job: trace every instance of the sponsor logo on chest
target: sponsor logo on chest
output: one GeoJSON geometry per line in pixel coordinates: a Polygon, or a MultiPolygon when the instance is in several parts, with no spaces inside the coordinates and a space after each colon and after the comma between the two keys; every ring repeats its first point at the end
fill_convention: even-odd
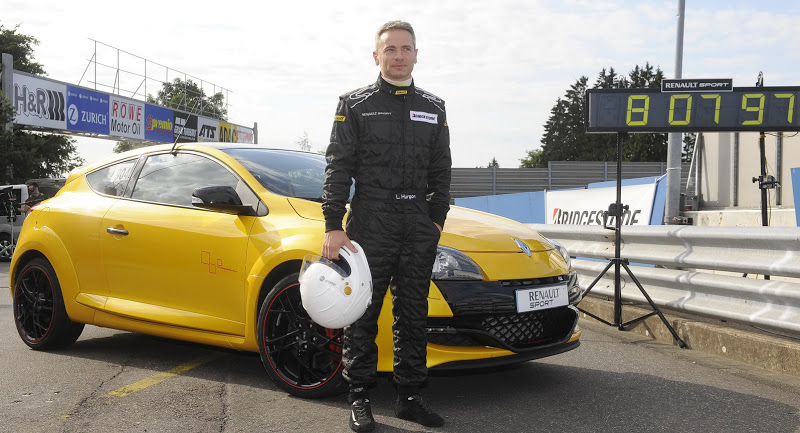
{"type": "Polygon", "coordinates": [[[438,123],[438,115],[424,112],[414,111],[410,111],[410,119],[413,121],[418,121],[436,124],[438,123]]]}

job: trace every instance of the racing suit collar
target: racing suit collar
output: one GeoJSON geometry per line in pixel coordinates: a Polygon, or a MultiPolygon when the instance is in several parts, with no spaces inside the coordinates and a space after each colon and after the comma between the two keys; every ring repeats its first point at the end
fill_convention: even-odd
{"type": "Polygon", "coordinates": [[[413,78],[410,85],[403,87],[394,85],[388,82],[379,74],[378,79],[376,83],[377,87],[383,92],[393,95],[399,95],[401,96],[413,93],[415,88],[413,78]]]}

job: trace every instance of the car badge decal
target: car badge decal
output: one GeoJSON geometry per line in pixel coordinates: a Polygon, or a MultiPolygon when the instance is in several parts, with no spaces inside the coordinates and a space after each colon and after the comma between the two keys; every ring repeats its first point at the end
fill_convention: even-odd
{"type": "Polygon", "coordinates": [[[515,242],[522,252],[523,252],[529,257],[531,257],[532,253],[532,252],[529,246],[520,240],[515,238],[515,242]]]}

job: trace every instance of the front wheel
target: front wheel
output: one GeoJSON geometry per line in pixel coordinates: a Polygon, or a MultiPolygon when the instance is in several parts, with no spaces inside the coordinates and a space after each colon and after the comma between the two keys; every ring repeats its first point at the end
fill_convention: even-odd
{"type": "Polygon", "coordinates": [[[295,273],[286,277],[276,284],[266,297],[260,309],[258,319],[258,343],[262,362],[270,377],[276,385],[293,395],[304,398],[321,398],[340,394],[348,388],[342,374],[342,345],[343,333],[341,329],[327,329],[313,322],[302,305],[298,279],[299,274],[295,273]]]}
{"type": "Polygon", "coordinates": [[[68,346],[76,341],[82,332],[84,324],[71,321],[66,312],[59,283],[55,271],[49,262],[43,258],[36,258],[23,265],[16,282],[13,299],[13,310],[16,327],[21,338],[29,347],[39,350],[54,349],[68,346]]]}

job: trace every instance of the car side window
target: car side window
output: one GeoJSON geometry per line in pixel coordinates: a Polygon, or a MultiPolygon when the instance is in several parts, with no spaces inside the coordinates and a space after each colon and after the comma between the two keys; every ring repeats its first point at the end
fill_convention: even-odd
{"type": "Polygon", "coordinates": [[[226,185],[236,189],[239,183],[239,179],[219,163],[208,158],[196,154],[180,153],[176,155],[167,153],[149,156],[145,162],[137,180],[132,195],[133,199],[184,206],[192,206],[192,193],[195,188],[211,185],[226,185]]]}
{"type": "Polygon", "coordinates": [[[87,182],[94,191],[104,194],[114,196],[122,196],[124,192],[132,171],[137,160],[130,160],[111,165],[86,175],[87,182]]]}

